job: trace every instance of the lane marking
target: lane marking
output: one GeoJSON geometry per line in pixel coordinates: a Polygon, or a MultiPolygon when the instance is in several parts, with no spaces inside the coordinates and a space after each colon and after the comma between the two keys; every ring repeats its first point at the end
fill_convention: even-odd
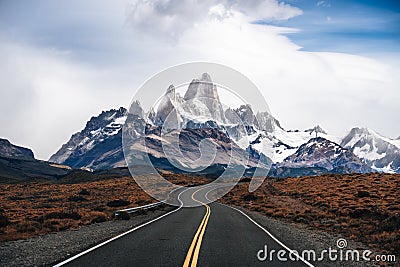
{"type": "Polygon", "coordinates": [[[197,202],[202,204],[206,208],[206,212],[203,218],[201,223],[198,228],[190,246],[184,262],[183,267],[188,267],[189,265],[192,267],[196,267],[197,265],[198,258],[202,241],[205,231],[211,212],[211,210],[209,206],[201,201],[198,200],[194,198],[194,195],[201,190],[205,189],[208,187],[203,187],[193,192],[192,196],[191,196],[193,200],[197,202]]]}
{"type": "MultiPolygon", "coordinates": [[[[313,267],[315,266],[311,264],[311,263],[307,261],[302,257],[296,253],[282,242],[279,240],[274,236],[267,230],[259,224],[244,212],[234,207],[221,203],[214,202],[217,204],[222,205],[228,207],[237,211],[243,215],[247,218],[254,224],[260,228],[262,230],[277,243],[287,250],[288,252],[292,253],[299,259],[308,266],[313,267]]],[[[209,191],[205,194],[205,198],[209,201],[212,201],[208,198],[208,194],[213,191],[219,188],[220,187],[216,187],[209,191]]]]}
{"type": "Polygon", "coordinates": [[[182,204],[176,209],[158,217],[150,221],[135,227],[123,233],[116,236],[101,243],[82,252],[57,264],[52,267],[57,267],[62,266],[94,250],[111,242],[115,240],[133,232],[143,227],[163,218],[179,210],[183,207],[183,203],[180,198],[181,194],[190,189],[191,188],[188,188],[179,193],[178,197],[178,201],[182,204]]]}

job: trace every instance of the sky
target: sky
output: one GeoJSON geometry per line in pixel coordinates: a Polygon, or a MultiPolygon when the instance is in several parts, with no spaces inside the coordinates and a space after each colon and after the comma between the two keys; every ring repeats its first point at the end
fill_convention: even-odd
{"type": "Polygon", "coordinates": [[[143,82],[156,73],[170,66],[190,61],[208,61],[227,65],[249,77],[264,95],[271,111],[285,129],[307,129],[319,124],[330,134],[344,136],[353,126],[368,127],[390,138],[397,138],[400,134],[398,119],[400,110],[400,5],[394,1],[381,1],[361,0],[357,1],[269,0],[240,1],[236,0],[172,0],[62,1],[39,0],[35,1],[0,1],[0,137],[8,139],[13,143],[31,148],[38,159],[47,159],[67,141],[72,134],[83,129],[89,118],[111,108],[128,107],[135,92],[143,82]]]}

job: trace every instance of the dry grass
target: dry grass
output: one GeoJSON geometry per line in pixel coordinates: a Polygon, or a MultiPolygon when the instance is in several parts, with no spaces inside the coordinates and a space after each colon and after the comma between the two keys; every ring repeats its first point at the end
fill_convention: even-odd
{"type": "MultiPolygon", "coordinates": [[[[75,229],[82,225],[102,222],[113,219],[114,212],[118,209],[145,205],[156,201],[145,193],[134,181],[130,176],[120,178],[112,178],[95,181],[77,183],[37,182],[31,182],[12,184],[0,184],[0,242],[26,238],[67,229],[75,229]]],[[[168,176],[172,183],[183,185],[193,183],[195,179],[203,182],[207,180],[179,175],[168,176]]]]}
{"type": "Polygon", "coordinates": [[[311,177],[280,179],[267,179],[255,193],[248,193],[248,183],[241,183],[222,199],[223,202],[239,205],[251,210],[260,212],[268,216],[295,223],[307,224],[312,228],[322,229],[336,233],[340,233],[355,240],[365,243],[377,251],[400,254],[400,175],[382,174],[350,174],[348,175],[327,175],[311,177]]]}

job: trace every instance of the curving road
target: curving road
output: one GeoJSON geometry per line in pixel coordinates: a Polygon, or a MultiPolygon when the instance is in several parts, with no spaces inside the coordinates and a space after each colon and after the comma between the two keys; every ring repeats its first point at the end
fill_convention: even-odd
{"type": "Polygon", "coordinates": [[[292,262],[288,256],[290,248],[278,240],[244,213],[231,207],[217,203],[205,204],[212,195],[212,191],[219,187],[215,185],[178,190],[174,193],[177,200],[182,204],[200,203],[202,206],[187,208],[180,207],[156,219],[138,227],[116,238],[109,240],[56,265],[57,266],[183,266],[301,266],[313,266],[300,258],[292,262]],[[274,254],[272,260],[260,261],[257,257],[257,253],[267,245],[269,251],[285,250],[288,261],[279,261],[274,254]]]}

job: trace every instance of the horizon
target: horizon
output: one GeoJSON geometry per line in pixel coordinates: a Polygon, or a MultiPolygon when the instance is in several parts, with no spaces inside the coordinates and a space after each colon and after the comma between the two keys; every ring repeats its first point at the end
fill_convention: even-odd
{"type": "Polygon", "coordinates": [[[289,0],[279,3],[273,0],[244,3],[224,1],[204,1],[194,10],[188,1],[170,2],[154,1],[151,5],[143,1],[91,2],[81,3],[77,1],[59,4],[44,0],[33,3],[1,2],[0,7],[0,54],[3,59],[1,65],[4,76],[0,81],[1,111],[0,122],[3,126],[0,136],[15,144],[32,149],[37,158],[46,160],[54,153],[75,133],[83,129],[88,120],[102,111],[120,107],[128,107],[134,92],[149,77],[169,66],[192,61],[207,61],[220,63],[236,69],[251,79],[265,96],[272,115],[280,121],[284,129],[303,130],[319,125],[330,134],[341,137],[353,127],[366,127],[392,139],[400,137],[400,125],[394,123],[400,113],[400,72],[400,26],[400,6],[392,1],[320,1],[302,2],[289,0]]]}

